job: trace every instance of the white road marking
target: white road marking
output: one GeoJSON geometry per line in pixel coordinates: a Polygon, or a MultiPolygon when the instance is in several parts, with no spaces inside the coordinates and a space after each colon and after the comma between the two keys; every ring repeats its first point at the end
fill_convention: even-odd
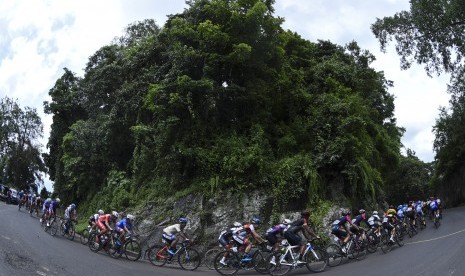
{"type": "Polygon", "coordinates": [[[8,240],[10,240],[12,239],[6,236],[4,236],[2,235],[1,237],[8,240]]]}
{"type": "Polygon", "coordinates": [[[408,244],[414,244],[428,242],[436,240],[441,239],[454,235],[464,232],[465,232],[465,229],[461,229],[463,230],[460,230],[456,232],[446,235],[430,239],[424,240],[413,242],[405,243],[408,244]]]}

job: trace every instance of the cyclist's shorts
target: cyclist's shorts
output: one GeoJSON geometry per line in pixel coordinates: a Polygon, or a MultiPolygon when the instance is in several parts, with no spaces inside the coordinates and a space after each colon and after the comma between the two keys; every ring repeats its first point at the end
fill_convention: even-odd
{"type": "Polygon", "coordinates": [[[169,234],[163,233],[162,236],[163,240],[164,240],[169,243],[170,243],[176,239],[176,236],[173,234],[169,234]]]}
{"type": "Polygon", "coordinates": [[[290,245],[294,246],[297,245],[301,244],[303,241],[301,237],[297,234],[289,231],[287,231],[284,233],[284,237],[286,238],[290,245]]]}
{"type": "Polygon", "coordinates": [[[102,222],[101,221],[97,221],[97,227],[98,227],[100,231],[102,231],[106,229],[106,225],[102,222]]]}

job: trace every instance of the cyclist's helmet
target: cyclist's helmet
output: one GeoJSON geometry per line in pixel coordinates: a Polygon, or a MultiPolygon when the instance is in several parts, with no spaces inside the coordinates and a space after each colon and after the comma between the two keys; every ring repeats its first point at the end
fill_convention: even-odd
{"type": "Polygon", "coordinates": [[[365,210],[364,209],[360,209],[359,212],[361,214],[365,213],[365,210]]]}
{"type": "Polygon", "coordinates": [[[100,209],[99,211],[98,209],[98,214],[100,215],[104,215],[104,211],[100,209]]]}
{"type": "Polygon", "coordinates": [[[422,201],[420,200],[416,203],[418,204],[422,204],[422,201]]]}
{"type": "Polygon", "coordinates": [[[57,199],[56,197],[55,202],[60,203],[60,199],[58,197],[57,199]]]}
{"type": "Polygon", "coordinates": [[[351,215],[351,211],[349,210],[348,209],[345,213],[345,216],[350,216],[351,215]]]}
{"type": "Polygon", "coordinates": [[[394,209],[395,208],[394,205],[389,205],[389,209],[394,209]]]}
{"type": "Polygon", "coordinates": [[[403,205],[399,205],[398,208],[398,209],[402,209],[403,207],[403,205]]]}
{"type": "Polygon", "coordinates": [[[251,219],[251,223],[256,224],[260,224],[261,222],[261,220],[259,218],[255,217],[251,219]]]}
{"type": "Polygon", "coordinates": [[[284,219],[282,223],[282,224],[287,225],[291,223],[291,220],[287,219],[284,219]]]}
{"type": "Polygon", "coordinates": [[[132,221],[136,220],[135,219],[135,216],[131,214],[129,214],[125,217],[128,219],[132,221]]]}
{"type": "Polygon", "coordinates": [[[239,222],[234,222],[233,225],[235,227],[240,227],[243,225],[239,222]]]}
{"type": "Polygon", "coordinates": [[[378,215],[378,211],[373,211],[373,215],[378,215]]]}
{"type": "Polygon", "coordinates": [[[118,212],[114,211],[112,211],[112,215],[117,218],[119,217],[119,216],[118,212]]]}
{"type": "Polygon", "coordinates": [[[76,209],[76,204],[73,203],[69,206],[73,209],[76,209]]]}
{"type": "Polygon", "coordinates": [[[179,222],[183,224],[187,224],[188,220],[187,218],[181,217],[179,220],[179,222]]]}

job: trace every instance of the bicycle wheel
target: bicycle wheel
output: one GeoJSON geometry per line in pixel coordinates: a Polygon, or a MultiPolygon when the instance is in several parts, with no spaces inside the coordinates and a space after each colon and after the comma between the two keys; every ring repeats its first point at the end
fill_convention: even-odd
{"type": "Polygon", "coordinates": [[[178,262],[181,267],[185,270],[189,270],[191,271],[196,269],[200,266],[201,260],[200,254],[196,249],[189,247],[185,247],[179,252],[178,257],[178,262]]]}
{"type": "Polygon", "coordinates": [[[394,237],[396,242],[400,248],[401,247],[405,244],[404,243],[403,240],[399,239],[398,235],[396,234],[398,233],[395,233],[395,237],[394,237]]]}
{"type": "Polygon", "coordinates": [[[67,237],[67,238],[72,241],[73,239],[74,241],[75,233],[75,228],[73,224],[71,222],[68,230],[67,237]]]}
{"type": "Polygon", "coordinates": [[[267,272],[271,275],[276,276],[280,276],[285,275],[291,270],[293,266],[293,262],[292,258],[288,255],[293,253],[287,252],[285,256],[280,252],[276,252],[274,253],[269,255],[267,259],[265,261],[267,265],[267,272]]]}
{"type": "Polygon", "coordinates": [[[222,249],[218,248],[213,248],[208,250],[207,250],[204,255],[204,263],[206,267],[212,270],[214,269],[214,262],[215,258],[218,253],[223,251],[222,249]]]}
{"type": "Polygon", "coordinates": [[[150,262],[155,266],[161,266],[165,265],[168,260],[171,260],[171,257],[169,253],[165,250],[165,246],[163,245],[155,245],[148,249],[148,257],[150,262]]]}
{"type": "Polygon", "coordinates": [[[378,247],[379,242],[378,238],[379,239],[376,235],[376,234],[373,233],[369,235],[368,234],[367,239],[368,239],[367,250],[370,253],[374,253],[376,252],[378,247]]]}
{"type": "Polygon", "coordinates": [[[353,258],[360,260],[364,259],[366,256],[367,251],[366,250],[366,243],[360,239],[357,241],[354,240],[352,247],[351,253],[353,258]]]}
{"type": "Polygon", "coordinates": [[[91,251],[96,253],[97,252],[101,249],[101,245],[100,244],[97,240],[97,236],[98,237],[96,233],[91,233],[88,240],[88,244],[89,248],[91,251]]]}
{"type": "Polygon", "coordinates": [[[50,224],[50,235],[55,236],[58,231],[59,226],[58,225],[58,224],[54,218],[50,224]]]}
{"type": "Polygon", "coordinates": [[[387,253],[387,252],[391,251],[391,243],[389,234],[385,233],[383,233],[381,237],[381,249],[383,253],[387,253]]]}
{"type": "Polygon", "coordinates": [[[86,245],[88,243],[89,239],[89,231],[87,228],[83,230],[80,235],[80,240],[81,244],[86,245]]]}
{"type": "Polygon", "coordinates": [[[222,275],[232,275],[236,273],[237,273],[240,268],[240,259],[237,253],[230,251],[228,251],[226,257],[224,257],[225,252],[219,252],[216,256],[214,262],[214,267],[216,271],[222,275]]]}
{"type": "Polygon", "coordinates": [[[327,257],[324,251],[320,249],[316,248],[313,248],[313,250],[308,251],[305,257],[306,266],[309,271],[316,272],[320,272],[324,271],[326,267],[328,262],[327,257]]]}
{"type": "Polygon", "coordinates": [[[267,274],[268,272],[266,265],[266,258],[272,253],[259,250],[256,250],[253,255],[252,258],[252,264],[254,268],[258,273],[263,274],[267,274]]]}
{"type": "Polygon", "coordinates": [[[325,251],[328,259],[328,264],[330,267],[334,267],[340,265],[344,256],[341,247],[335,244],[331,244],[327,246],[325,251]]]}
{"type": "Polygon", "coordinates": [[[138,261],[141,256],[141,252],[142,250],[140,244],[135,240],[129,239],[131,240],[129,240],[125,242],[123,250],[127,259],[133,261],[138,261]]]}

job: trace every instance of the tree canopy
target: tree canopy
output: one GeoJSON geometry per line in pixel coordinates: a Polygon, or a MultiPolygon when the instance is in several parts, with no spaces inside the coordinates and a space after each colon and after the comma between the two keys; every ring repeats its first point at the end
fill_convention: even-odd
{"type": "Polygon", "coordinates": [[[89,59],[82,79],[67,70],[50,91],[52,101],[44,105],[53,117],[53,125],[48,145],[50,152],[46,164],[52,167],[56,190],[66,200],[87,201],[89,208],[126,207],[142,199],[167,196],[184,191],[197,191],[208,195],[222,191],[246,192],[251,189],[266,189],[274,195],[274,210],[280,210],[295,202],[305,205],[328,199],[372,203],[384,197],[385,179],[399,164],[402,129],[395,124],[393,96],[387,91],[392,84],[382,74],[369,67],[376,58],[353,42],[343,47],[327,41],[311,42],[281,27],[284,19],[274,16],[273,0],[199,0],[187,2],[189,7],[179,14],[172,15],[161,29],[150,19],[129,25],[123,37],[102,47],[89,59]],[[101,197],[110,193],[114,196],[103,203],[101,197]]]}

